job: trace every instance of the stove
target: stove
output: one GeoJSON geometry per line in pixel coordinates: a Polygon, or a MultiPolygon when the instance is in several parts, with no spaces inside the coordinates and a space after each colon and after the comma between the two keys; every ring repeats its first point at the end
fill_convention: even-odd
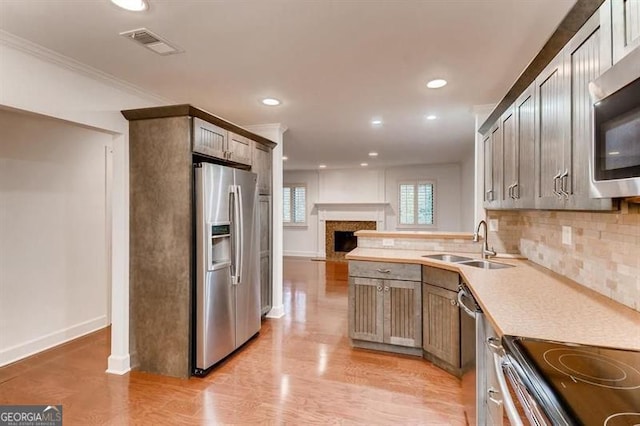
{"type": "Polygon", "coordinates": [[[503,336],[503,342],[508,366],[517,374],[518,378],[549,420],[555,425],[640,426],[640,352],[627,350],[565,343],[510,336],[503,336]]]}

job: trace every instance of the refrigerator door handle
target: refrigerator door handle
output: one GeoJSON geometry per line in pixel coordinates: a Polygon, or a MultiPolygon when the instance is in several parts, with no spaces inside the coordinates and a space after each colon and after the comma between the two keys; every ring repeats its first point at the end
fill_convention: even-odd
{"type": "Polygon", "coordinates": [[[230,271],[232,284],[236,284],[237,279],[236,275],[238,270],[237,255],[238,251],[237,240],[236,218],[237,202],[236,200],[237,196],[236,189],[235,185],[229,185],[229,207],[230,211],[229,216],[231,223],[232,228],[231,231],[231,266],[230,271]]]}
{"type": "Polygon", "coordinates": [[[236,185],[236,195],[235,199],[237,203],[237,207],[235,210],[236,217],[234,219],[237,227],[239,231],[236,235],[237,240],[236,263],[237,267],[236,276],[236,284],[239,284],[241,281],[241,273],[243,269],[243,255],[244,249],[243,245],[244,239],[244,225],[243,220],[244,218],[243,209],[242,190],[241,185],[236,185]]]}

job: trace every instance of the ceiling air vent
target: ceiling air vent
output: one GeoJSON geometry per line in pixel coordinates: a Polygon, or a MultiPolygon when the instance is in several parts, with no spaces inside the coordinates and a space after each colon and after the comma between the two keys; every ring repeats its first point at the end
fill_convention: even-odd
{"type": "Polygon", "coordinates": [[[163,55],[169,55],[183,52],[184,51],[171,44],[166,40],[157,35],[145,28],[137,29],[123,32],[119,34],[125,37],[140,44],[158,54],[163,55]]]}

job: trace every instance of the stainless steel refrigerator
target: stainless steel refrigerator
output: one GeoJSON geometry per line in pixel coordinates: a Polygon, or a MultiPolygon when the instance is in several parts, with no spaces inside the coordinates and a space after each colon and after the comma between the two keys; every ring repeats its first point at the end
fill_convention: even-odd
{"type": "Polygon", "coordinates": [[[246,171],[203,162],[195,167],[196,239],[195,340],[195,363],[194,374],[203,375],[212,366],[240,347],[260,330],[261,322],[260,312],[259,249],[257,175],[246,171]]]}

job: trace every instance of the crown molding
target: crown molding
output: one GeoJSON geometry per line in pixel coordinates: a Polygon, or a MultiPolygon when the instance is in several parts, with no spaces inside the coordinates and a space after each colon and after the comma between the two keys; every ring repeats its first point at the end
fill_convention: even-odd
{"type": "Polygon", "coordinates": [[[149,92],[133,84],[127,82],[102,71],[25,39],[8,32],[0,29],[0,44],[33,56],[44,61],[80,74],[128,93],[162,105],[175,103],[175,102],[149,92]]]}

